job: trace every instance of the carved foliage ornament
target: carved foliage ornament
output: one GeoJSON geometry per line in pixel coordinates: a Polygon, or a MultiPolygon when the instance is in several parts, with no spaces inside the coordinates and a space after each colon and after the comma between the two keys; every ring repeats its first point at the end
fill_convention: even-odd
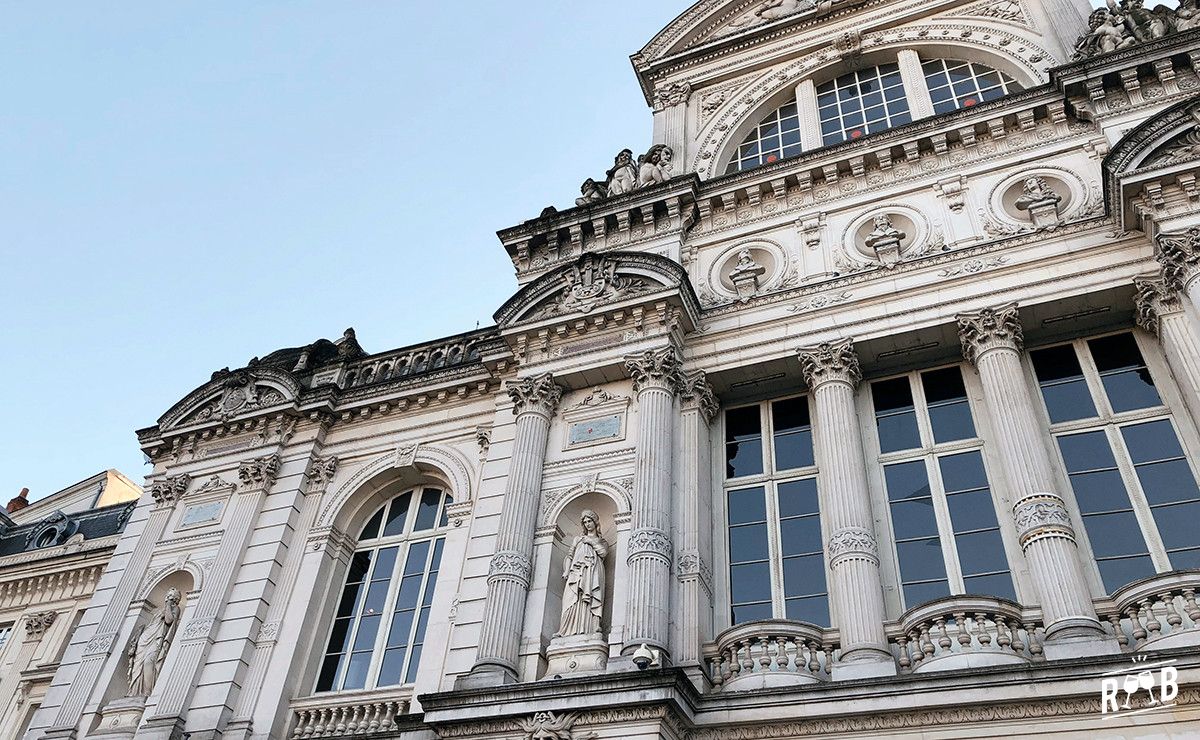
{"type": "Polygon", "coordinates": [[[553,712],[538,712],[533,715],[531,719],[518,719],[517,723],[523,733],[522,740],[592,740],[598,736],[592,732],[577,737],[572,729],[580,716],[576,713],[557,714],[553,712]]]}
{"type": "Polygon", "coordinates": [[[833,342],[825,342],[815,346],[801,348],[798,352],[802,374],[807,385],[813,389],[826,382],[839,381],[855,386],[862,377],[858,359],[854,351],[852,338],[833,342]]]}
{"type": "Polygon", "coordinates": [[[845,559],[866,559],[878,561],[878,546],[872,533],[861,527],[848,527],[837,531],[831,536],[828,546],[828,552],[831,563],[845,559]]]}
{"type": "Polygon", "coordinates": [[[54,624],[59,614],[55,611],[45,611],[26,615],[24,625],[28,639],[40,639],[47,629],[54,624]]]}
{"type": "Polygon", "coordinates": [[[1174,291],[1183,291],[1191,280],[1200,274],[1200,227],[1192,227],[1183,232],[1159,234],[1156,240],[1159,248],[1156,258],[1162,266],[1163,280],[1167,287],[1174,291]]]}
{"type": "Polygon", "coordinates": [[[654,288],[644,280],[616,275],[617,261],[588,253],[578,264],[571,266],[564,276],[564,284],[554,297],[535,315],[537,319],[577,312],[588,313],[599,305],[611,303],[650,291],[654,288]]]}
{"type": "Polygon", "coordinates": [[[244,489],[256,488],[267,489],[273,483],[278,472],[281,462],[279,455],[263,456],[240,464],[238,474],[241,485],[244,489]]]}
{"type": "Polygon", "coordinates": [[[655,89],[653,99],[653,107],[655,111],[660,111],[686,102],[691,93],[691,84],[683,82],[673,82],[655,89]]]}
{"type": "Polygon", "coordinates": [[[314,457],[311,461],[305,475],[310,492],[324,489],[336,473],[339,462],[337,456],[331,456],[326,458],[314,457]]]}
{"type": "Polygon", "coordinates": [[[1180,304],[1178,294],[1168,288],[1165,282],[1154,277],[1137,277],[1134,282],[1136,290],[1135,299],[1135,318],[1138,326],[1158,336],[1160,331],[1161,314],[1173,312],[1179,310],[1180,304]]]}
{"type": "Polygon", "coordinates": [[[562,388],[555,383],[552,375],[547,373],[531,377],[509,382],[506,389],[514,405],[514,412],[518,415],[526,413],[534,413],[548,417],[553,415],[557,409],[562,396],[562,388]]]}
{"type": "Polygon", "coordinates": [[[157,505],[162,506],[169,506],[174,504],[179,498],[185,494],[191,481],[191,476],[187,474],[181,474],[172,476],[167,476],[164,480],[156,482],[151,486],[151,495],[157,505]]]}
{"type": "Polygon", "coordinates": [[[705,422],[709,423],[716,415],[719,409],[719,403],[703,371],[697,370],[684,375],[681,398],[686,406],[698,408],[705,422]]]}
{"type": "Polygon", "coordinates": [[[1019,541],[1024,551],[1033,541],[1047,537],[1061,537],[1074,541],[1074,533],[1070,517],[1063,499],[1051,493],[1035,493],[1019,501],[1014,505],[1013,514],[1018,531],[1019,541]]]}
{"type": "Polygon", "coordinates": [[[670,563],[672,558],[672,547],[670,539],[667,533],[661,530],[652,528],[640,528],[631,533],[628,546],[628,561],[650,558],[662,560],[663,562],[670,563]]]}
{"type": "Polygon", "coordinates": [[[986,308],[978,312],[958,314],[959,333],[964,357],[971,363],[976,363],[981,356],[989,350],[999,348],[1008,348],[1018,352],[1023,346],[1023,330],[1020,322],[1016,303],[1011,303],[995,308],[986,308]]]}
{"type": "Polygon", "coordinates": [[[678,393],[684,385],[680,359],[674,348],[668,347],[656,350],[647,350],[639,354],[627,357],[624,361],[625,368],[634,381],[634,390],[638,393],[645,389],[656,388],[664,389],[672,393],[678,393]]]}
{"type": "Polygon", "coordinates": [[[490,561],[487,579],[489,583],[495,580],[514,580],[522,584],[527,588],[530,582],[531,564],[530,559],[524,555],[513,551],[499,551],[493,555],[490,561]]]}
{"type": "Polygon", "coordinates": [[[1196,125],[1178,135],[1160,149],[1148,162],[1149,166],[1154,167],[1167,166],[1200,158],[1200,125],[1196,125]]]}

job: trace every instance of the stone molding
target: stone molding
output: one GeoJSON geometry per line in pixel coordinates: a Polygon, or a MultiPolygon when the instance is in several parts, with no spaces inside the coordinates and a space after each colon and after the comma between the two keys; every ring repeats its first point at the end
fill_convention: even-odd
{"type": "Polygon", "coordinates": [[[27,639],[32,640],[40,640],[44,634],[55,622],[58,616],[58,612],[52,610],[50,611],[36,612],[25,615],[24,623],[27,639]]]}
{"type": "Polygon", "coordinates": [[[656,389],[666,390],[673,395],[678,395],[684,390],[685,382],[678,353],[673,346],[652,350],[647,350],[639,354],[626,357],[623,365],[633,380],[634,391],[639,394],[645,390],[656,389]]]}
{"type": "Polygon", "coordinates": [[[1162,266],[1162,281],[1170,290],[1178,292],[1185,291],[1190,283],[1200,275],[1200,226],[1195,226],[1181,232],[1160,234],[1155,238],[1158,246],[1156,258],[1162,266]]]}
{"type": "Polygon", "coordinates": [[[172,476],[168,476],[163,480],[153,483],[151,487],[151,495],[157,507],[167,507],[171,506],[186,493],[192,479],[190,475],[186,473],[172,476]]]}
{"type": "Polygon", "coordinates": [[[1164,280],[1159,279],[1157,275],[1135,277],[1134,282],[1136,291],[1135,296],[1135,320],[1139,327],[1157,336],[1160,335],[1162,315],[1176,313],[1183,308],[1177,292],[1169,288],[1164,280]]]}
{"type": "Polygon", "coordinates": [[[193,641],[207,640],[213,632],[216,620],[212,617],[208,618],[193,619],[186,624],[180,631],[180,640],[193,641]]]}
{"type": "Polygon", "coordinates": [[[856,387],[862,377],[859,361],[853,346],[853,339],[848,338],[831,342],[825,342],[814,346],[802,347],[797,352],[804,380],[810,389],[814,390],[821,385],[831,382],[840,382],[856,387]]]}
{"type": "Polygon", "coordinates": [[[831,568],[847,560],[865,560],[878,564],[879,560],[878,545],[874,536],[869,530],[861,527],[847,527],[837,531],[830,537],[827,550],[831,568]]]}
{"type": "Polygon", "coordinates": [[[681,395],[684,410],[695,409],[699,411],[706,424],[710,423],[720,409],[719,401],[707,380],[706,373],[700,369],[684,374],[681,395]]]}
{"type": "Polygon", "coordinates": [[[1015,352],[1020,352],[1024,345],[1023,329],[1021,325],[1016,303],[1009,303],[995,308],[989,307],[976,312],[967,312],[956,315],[963,355],[970,363],[977,364],[979,359],[987,352],[996,349],[1009,349],[1015,352]]]}
{"type": "Polygon", "coordinates": [[[528,413],[536,414],[548,418],[552,417],[557,410],[563,394],[562,388],[555,383],[551,373],[544,373],[536,376],[511,381],[506,385],[506,390],[514,406],[514,413],[518,416],[528,413]]]}
{"type": "Polygon", "coordinates": [[[1064,499],[1052,493],[1040,492],[1022,498],[1013,506],[1013,514],[1018,532],[1019,542],[1024,552],[1034,542],[1038,540],[1053,537],[1063,538],[1075,543],[1075,535],[1070,517],[1064,499]]]}
{"type": "Polygon", "coordinates": [[[513,551],[499,551],[493,555],[489,563],[487,579],[488,584],[500,580],[508,580],[518,582],[527,590],[531,582],[531,561],[526,555],[513,551]]]}
{"type": "Polygon", "coordinates": [[[636,560],[649,559],[657,559],[670,565],[672,558],[672,544],[668,533],[662,530],[654,528],[640,528],[631,533],[628,543],[628,552],[627,561],[631,563],[636,560]]]}
{"type": "Polygon", "coordinates": [[[263,456],[239,463],[238,476],[242,490],[264,490],[269,488],[275,480],[281,465],[281,460],[278,454],[263,456]]]}
{"type": "Polygon", "coordinates": [[[698,581],[709,595],[713,595],[713,576],[711,568],[696,549],[689,549],[680,552],[676,558],[676,567],[677,579],[682,582],[694,580],[698,581]]]}

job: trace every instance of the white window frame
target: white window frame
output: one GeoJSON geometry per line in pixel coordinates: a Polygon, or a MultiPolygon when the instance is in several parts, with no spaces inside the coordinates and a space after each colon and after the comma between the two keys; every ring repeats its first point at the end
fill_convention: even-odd
{"type": "Polygon", "coordinates": [[[1107,595],[1086,527],[1058,442],[1058,437],[1103,430],[1108,441],[1156,573],[1168,572],[1172,569],[1150,506],[1120,432],[1122,427],[1165,419],[1172,425],[1192,475],[1199,482],[1196,451],[1200,449],[1196,429],[1187,413],[1177,414],[1171,409],[1186,409],[1171,372],[1160,352],[1156,340],[1139,329],[1126,328],[1028,347],[1024,361],[1028,379],[1037,395],[1037,404],[1045,432],[1049,435],[1053,460],[1064,500],[1068,502],[1082,558],[1095,596],[1107,595]],[[1122,412],[1114,412],[1087,344],[1090,340],[1126,333],[1132,334],[1162,402],[1159,406],[1122,412]],[[1032,351],[1070,345],[1075,352],[1097,413],[1096,417],[1052,423],[1032,361],[1032,351]]]}
{"type": "Polygon", "coordinates": [[[999,466],[989,453],[991,447],[985,437],[988,420],[983,416],[982,390],[975,375],[966,364],[960,362],[929,366],[901,373],[874,377],[864,381],[865,392],[860,393],[859,417],[865,421],[860,425],[868,454],[868,477],[880,532],[882,567],[889,604],[896,616],[918,604],[906,604],[890,504],[887,492],[884,467],[891,464],[920,460],[925,464],[950,596],[966,593],[949,506],[938,458],[975,451],[980,454],[987,479],[1010,576],[1018,602],[1027,598],[1021,568],[1021,552],[1010,523],[1009,503],[1003,495],[1006,485],[999,466]],[[934,439],[921,374],[956,367],[962,376],[975,433],[973,438],[937,443],[934,439]],[[873,400],[873,383],[901,378],[907,378],[912,394],[921,447],[885,453],[880,452],[880,443],[873,400]]]}
{"type": "MultiPolygon", "coordinates": [[[[722,580],[725,585],[722,613],[718,615],[718,624],[723,628],[733,625],[733,604],[729,576],[730,563],[728,494],[732,491],[760,487],[764,489],[771,589],[772,619],[786,619],[786,602],[783,579],[783,552],[778,500],[778,485],[811,478],[816,482],[818,493],[818,513],[821,518],[821,549],[823,566],[825,570],[826,596],[831,622],[835,620],[828,592],[831,575],[824,547],[828,535],[824,512],[820,511],[820,484],[814,449],[814,465],[775,472],[774,427],[771,409],[773,403],[799,398],[806,398],[811,429],[816,436],[814,400],[811,393],[799,393],[732,405],[722,410],[721,427],[717,436],[720,483],[716,488],[720,504],[714,509],[719,512],[721,528],[716,546],[722,557],[722,580]],[[762,439],[763,473],[731,478],[726,478],[726,445],[725,422],[727,411],[758,407],[762,439]]],[[[817,625],[825,628],[832,625],[817,625]]]]}

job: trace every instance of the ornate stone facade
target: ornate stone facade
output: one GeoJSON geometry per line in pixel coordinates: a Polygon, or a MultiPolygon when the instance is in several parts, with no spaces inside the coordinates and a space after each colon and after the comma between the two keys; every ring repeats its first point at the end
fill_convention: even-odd
{"type": "MultiPolygon", "coordinates": [[[[1095,12],[1075,0],[907,3],[700,0],[684,11],[631,58],[653,123],[566,201],[497,234],[517,276],[514,294],[494,313],[495,325],[409,347],[368,353],[354,333],[270,353],[216,374],[181,400],[138,437],[152,463],[147,493],[67,650],[0,683],[15,690],[31,669],[55,673],[25,740],[100,736],[192,740],[309,737],[528,739],[531,740],[1196,734],[1200,705],[1200,540],[1177,524],[1195,507],[1186,479],[1200,459],[1200,58],[1192,4],[1150,9],[1122,0],[1095,12]],[[181,595],[179,632],[169,641],[158,678],[145,698],[124,695],[126,653],[139,626],[174,588],[181,595]],[[1180,688],[1170,712],[1154,709],[1143,689],[1101,715],[1101,680],[1135,664],[1130,659],[1171,660],[1180,688]],[[878,102],[847,80],[873,79],[889,92],[878,102]],[[1157,479],[1179,484],[1166,496],[1150,495],[1157,479]],[[863,118],[835,101],[861,97],[863,118]]],[[[75,534],[48,517],[34,537],[70,547],[75,534]]],[[[61,612],[40,640],[73,623],[61,612]]]]}

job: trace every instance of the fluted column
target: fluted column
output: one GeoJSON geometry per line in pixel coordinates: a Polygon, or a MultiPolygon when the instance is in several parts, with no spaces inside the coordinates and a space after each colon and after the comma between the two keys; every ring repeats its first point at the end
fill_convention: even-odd
{"type": "Polygon", "coordinates": [[[1178,293],[1171,289],[1165,281],[1152,276],[1135,278],[1136,296],[1136,316],[1138,325],[1158,337],[1168,364],[1193,418],[1200,419],[1200,342],[1192,330],[1178,293]]]}
{"type": "Polygon", "coordinates": [[[487,581],[487,598],[482,622],[478,657],[470,675],[463,685],[490,685],[516,682],[517,664],[527,593],[529,589],[534,532],[551,419],[561,398],[562,392],[549,373],[511,383],[507,389],[514,405],[515,435],[497,537],[497,550],[491,559],[487,581]]]}
{"type": "Polygon", "coordinates": [[[681,390],[683,379],[678,356],[674,348],[668,347],[625,358],[625,367],[633,379],[638,403],[638,429],[632,502],[632,520],[628,554],[629,576],[624,651],[630,654],[642,644],[665,651],[669,649],[668,643],[670,570],[672,555],[670,508],[673,446],[677,418],[674,413],[675,397],[681,390]]]}
{"type": "Polygon", "coordinates": [[[1065,502],[1056,492],[1050,456],[1021,363],[1023,335],[1015,303],[957,315],[964,357],[978,369],[1004,473],[1011,489],[1013,509],[1019,540],[1040,598],[1047,639],[1046,655],[1050,658],[1055,651],[1049,644],[1055,640],[1083,639],[1090,641],[1104,638],[1079,561],[1074,532],[1065,502]]]}
{"type": "Polygon", "coordinates": [[[680,415],[681,459],[677,461],[676,512],[675,519],[678,543],[676,562],[678,605],[675,610],[675,636],[672,653],[677,665],[698,665],[701,660],[701,646],[713,637],[712,570],[712,529],[710,471],[710,445],[709,426],[719,407],[703,371],[695,371],[684,376],[680,415]]]}
{"type": "Polygon", "coordinates": [[[804,378],[814,397],[816,417],[813,423],[816,461],[818,466],[820,511],[830,535],[826,549],[831,575],[829,594],[832,616],[841,636],[841,656],[834,668],[834,679],[895,674],[895,663],[888,648],[883,623],[885,618],[877,543],[873,533],[873,518],[864,464],[864,454],[853,394],[862,374],[850,339],[799,349],[798,354],[804,378]]]}

